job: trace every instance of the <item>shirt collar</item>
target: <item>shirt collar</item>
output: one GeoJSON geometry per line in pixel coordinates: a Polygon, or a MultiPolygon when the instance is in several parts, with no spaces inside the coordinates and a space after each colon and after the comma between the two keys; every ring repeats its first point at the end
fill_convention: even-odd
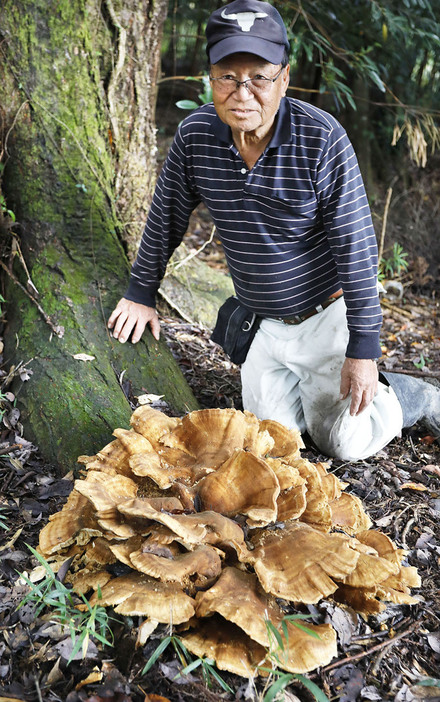
{"type": "MultiPolygon", "coordinates": [[[[284,143],[289,143],[292,141],[290,108],[289,101],[286,97],[283,97],[280,103],[279,109],[275,119],[275,131],[267,148],[277,147],[284,143]]],[[[220,140],[228,144],[232,143],[231,129],[228,125],[221,121],[216,113],[212,123],[212,130],[215,136],[220,140]]]]}

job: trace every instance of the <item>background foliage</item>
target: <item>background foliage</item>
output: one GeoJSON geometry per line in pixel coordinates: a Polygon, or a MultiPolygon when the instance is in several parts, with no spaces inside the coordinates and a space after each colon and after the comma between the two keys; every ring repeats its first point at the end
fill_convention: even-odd
{"type": "MultiPolygon", "coordinates": [[[[336,0],[277,0],[276,5],[285,20],[291,44],[291,82],[288,94],[332,112],[346,128],[357,154],[372,208],[378,239],[386,232],[384,253],[391,256],[394,243],[398,241],[424,273],[412,278],[422,281],[435,279],[440,261],[440,228],[438,215],[440,184],[438,175],[440,130],[440,0],[336,0]],[[429,262],[430,272],[427,277],[425,262],[415,260],[421,256],[429,262]]],[[[184,114],[179,109],[172,123],[173,110],[179,98],[202,103],[203,84],[174,78],[207,75],[204,30],[207,19],[215,7],[226,3],[209,0],[170,0],[162,47],[162,77],[159,87],[158,109],[168,116],[166,121],[158,120],[159,134],[167,131],[170,138],[184,114]]]]}
{"type": "MultiPolygon", "coordinates": [[[[405,160],[407,154],[419,165],[425,165],[428,154],[439,145],[438,119],[440,112],[440,0],[338,0],[336,4],[331,0],[279,0],[276,4],[286,23],[291,44],[291,60],[292,76],[290,94],[335,113],[350,131],[362,161],[364,149],[358,147],[366,140],[372,148],[368,157],[374,158],[376,172],[385,166],[389,157],[405,160]],[[406,135],[406,148],[391,146],[406,135]]],[[[204,50],[204,29],[207,18],[214,8],[211,0],[200,0],[196,3],[185,0],[170,0],[163,45],[163,67],[165,75],[195,75],[206,72],[206,56],[204,50]]],[[[368,171],[369,163],[360,164],[368,171]]]]}

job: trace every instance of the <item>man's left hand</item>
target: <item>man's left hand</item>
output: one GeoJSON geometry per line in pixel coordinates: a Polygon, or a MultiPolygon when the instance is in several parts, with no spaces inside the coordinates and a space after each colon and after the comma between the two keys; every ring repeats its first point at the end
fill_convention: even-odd
{"type": "Polygon", "coordinates": [[[346,399],[351,391],[351,395],[350,416],[358,416],[371,402],[376,394],[378,385],[378,371],[375,361],[368,359],[355,359],[346,357],[341,372],[340,399],[346,399]]]}

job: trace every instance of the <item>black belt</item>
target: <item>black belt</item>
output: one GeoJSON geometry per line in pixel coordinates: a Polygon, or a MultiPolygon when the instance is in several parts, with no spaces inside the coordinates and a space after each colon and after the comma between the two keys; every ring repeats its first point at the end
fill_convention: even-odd
{"type": "Polygon", "coordinates": [[[340,298],[343,294],[342,288],[332,295],[322,303],[300,314],[289,317],[280,317],[276,319],[288,325],[297,325],[310,318],[322,311],[332,304],[336,300],[340,298]]]}

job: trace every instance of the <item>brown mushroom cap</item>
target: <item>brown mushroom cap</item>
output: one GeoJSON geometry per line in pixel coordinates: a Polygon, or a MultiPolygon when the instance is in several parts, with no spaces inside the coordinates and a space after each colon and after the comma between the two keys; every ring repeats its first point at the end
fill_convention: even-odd
{"type": "Polygon", "coordinates": [[[95,593],[91,596],[90,605],[99,604],[106,606],[115,606],[115,612],[126,615],[135,616],[147,616],[162,623],[168,623],[179,624],[187,621],[194,615],[194,601],[173,583],[162,583],[146,575],[136,572],[112,579],[101,589],[101,598],[95,593]]]}
{"type": "Polygon", "coordinates": [[[132,569],[132,564],[130,559],[131,553],[140,549],[143,542],[143,537],[140,535],[135,535],[123,541],[109,544],[110,549],[115,558],[132,569]]]}
{"type": "Polygon", "coordinates": [[[265,461],[275,474],[278,480],[281,491],[304,485],[306,484],[306,480],[299,473],[298,469],[280,459],[277,459],[266,457],[265,461]]]}
{"type": "Polygon", "coordinates": [[[172,530],[165,526],[154,522],[149,528],[143,543],[144,550],[150,550],[155,553],[156,547],[168,546],[179,541],[178,537],[172,530]],[[148,549],[147,544],[149,544],[148,549]]]}
{"type": "Polygon", "coordinates": [[[266,419],[260,422],[260,431],[267,431],[274,440],[274,445],[269,454],[271,457],[282,458],[287,462],[300,457],[300,449],[305,446],[302,440],[300,432],[296,429],[288,429],[280,423],[273,420],[266,419]]]}
{"type": "Polygon", "coordinates": [[[74,489],[73,489],[69,496],[67,501],[61,511],[49,517],[49,521],[41,531],[39,537],[39,547],[42,554],[47,556],[67,547],[73,543],[81,530],[88,529],[89,536],[87,540],[94,536],[98,536],[102,534],[102,530],[99,526],[94,516],[92,505],[84,496],[74,489]]]}
{"type": "Polygon", "coordinates": [[[90,568],[90,565],[105,565],[114,563],[116,559],[110,548],[110,545],[107,539],[102,537],[98,537],[90,540],[85,547],[83,554],[83,560],[90,568]]]}
{"type": "Polygon", "coordinates": [[[259,644],[246,635],[239,627],[214,615],[210,620],[199,620],[196,627],[182,637],[183,643],[190,652],[199,657],[207,657],[213,659],[220,670],[226,670],[232,673],[248,678],[254,676],[259,665],[264,665],[267,651],[259,644]]]}
{"type": "MultiPolygon", "coordinates": [[[[161,489],[167,489],[171,487],[176,480],[185,480],[191,483],[193,482],[193,472],[190,466],[180,463],[176,466],[171,465],[165,462],[157,452],[149,452],[147,453],[141,453],[131,456],[129,460],[129,464],[131,469],[136,476],[151,478],[161,489]]],[[[189,462],[193,463],[193,459],[189,456],[189,462]]]]}
{"type": "Polygon", "coordinates": [[[223,464],[232,454],[235,450],[243,447],[246,435],[246,419],[243,413],[233,409],[206,409],[192,412],[184,416],[180,424],[171,432],[162,438],[162,443],[166,446],[182,450],[193,456],[196,460],[195,466],[215,468],[223,464]]]}
{"type": "Polygon", "coordinates": [[[405,553],[401,551],[387,535],[375,530],[368,529],[357,533],[356,537],[358,541],[373,549],[380,556],[399,566],[405,553]]]}
{"type": "Polygon", "coordinates": [[[138,486],[134,481],[124,475],[109,475],[96,471],[90,471],[85,480],[76,480],[76,489],[90,501],[96,510],[95,514],[98,523],[102,530],[109,532],[117,538],[128,538],[136,534],[133,526],[125,522],[118,510],[118,504],[131,499],[137,494],[138,486]]]}
{"type": "Polygon", "coordinates": [[[274,473],[265,461],[244,450],[237,450],[218,470],[203,478],[198,484],[198,493],[203,509],[216,511],[227,516],[234,516],[238,514],[247,514],[252,522],[264,526],[271,522],[275,521],[277,514],[276,500],[280,492],[279,483],[274,473]]]}
{"type": "Polygon", "coordinates": [[[389,576],[398,572],[399,567],[392,563],[376,555],[360,553],[358,561],[354,570],[342,579],[342,582],[352,587],[360,587],[371,588],[386,580],[389,576]]]}
{"type": "Polygon", "coordinates": [[[247,410],[244,410],[245,424],[245,435],[243,444],[243,448],[249,451],[259,457],[266,456],[274,445],[274,440],[267,431],[260,429],[260,420],[252,413],[247,410]]]}
{"type": "Polygon", "coordinates": [[[67,573],[66,578],[66,582],[70,583],[75,592],[80,595],[85,594],[91,590],[96,591],[106,585],[110,580],[112,576],[106,570],[100,569],[93,569],[85,568],[77,573],[67,573]]]}
{"type": "Polygon", "coordinates": [[[129,430],[118,428],[113,431],[113,435],[117,437],[127,452],[131,456],[141,453],[154,452],[151,442],[141,434],[134,430],[129,430]]]}
{"type": "Polygon", "coordinates": [[[156,451],[160,446],[160,439],[166,434],[174,429],[181,421],[177,418],[169,417],[163,413],[146,405],[142,405],[135,410],[131,416],[130,423],[134,430],[140,434],[148,440],[156,451]]]}
{"type": "MultiPolygon", "coordinates": [[[[321,474],[321,485],[324,492],[329,502],[338,499],[341,495],[345,485],[347,484],[341,482],[334,474],[330,473],[321,474]]],[[[316,464],[317,467],[325,464],[316,464]]]]}
{"type": "MultiPolygon", "coordinates": [[[[237,625],[247,633],[250,638],[266,647],[270,647],[273,642],[269,637],[266,622],[270,621],[281,633],[281,624],[283,613],[274,600],[264,592],[254,574],[228,567],[223,570],[215,585],[205,592],[199,592],[196,596],[196,617],[210,616],[215,612],[237,625]]],[[[337,654],[336,633],[329,624],[317,626],[302,621],[298,622],[320,638],[316,637],[291,623],[287,623],[288,641],[284,639],[284,652],[278,652],[283,669],[296,673],[308,672],[321,665],[327,664],[337,654]]]]}
{"type": "Polygon", "coordinates": [[[331,513],[326,492],[322,486],[322,482],[321,471],[316,466],[306,459],[299,458],[292,461],[292,465],[297,468],[300,474],[306,481],[307,490],[306,495],[307,506],[301,516],[301,521],[325,532],[329,532],[331,528],[331,513]]]}
{"type": "Polygon", "coordinates": [[[129,471],[128,460],[129,456],[126,450],[120,441],[117,439],[107,445],[94,456],[81,456],[77,459],[79,463],[85,463],[87,470],[94,470],[104,472],[111,475],[121,474],[126,475],[129,471]]]}
{"type": "Polygon", "coordinates": [[[163,581],[184,583],[189,582],[191,576],[197,575],[196,581],[199,585],[218,576],[221,571],[221,560],[217,550],[211,546],[201,545],[193,550],[168,557],[161,556],[150,552],[145,552],[141,549],[132,553],[130,557],[132,567],[141,572],[163,581]]]}
{"type": "Polygon", "coordinates": [[[159,512],[178,512],[183,510],[183,505],[177,497],[171,496],[156,497],[140,497],[125,501],[116,507],[120,512],[128,517],[147,519],[151,519],[150,515],[159,512]]]}
{"type": "Polygon", "coordinates": [[[197,593],[196,598],[196,616],[200,618],[210,616],[216,612],[242,629],[254,640],[264,646],[269,646],[269,640],[265,623],[265,619],[275,622],[281,621],[282,613],[274,598],[270,599],[261,587],[255,574],[240,570],[234,567],[226,567],[215,584],[206,591],[197,593]]]}
{"type": "Polygon", "coordinates": [[[350,547],[350,539],[341,534],[325,534],[301,522],[290,522],[282,528],[271,530],[263,530],[252,540],[256,547],[250,554],[257,575],[265,591],[287,600],[306,603],[315,603],[334,592],[337,588],[336,579],[341,580],[355,569],[360,554],[350,547]]]}
{"type": "Polygon", "coordinates": [[[352,609],[366,617],[370,615],[379,613],[385,610],[385,605],[376,598],[377,588],[354,588],[344,584],[340,584],[338,588],[332,596],[336,601],[350,606],[352,609]]]}
{"type": "Polygon", "coordinates": [[[372,523],[369,517],[364,510],[361,500],[357,496],[344,492],[336,499],[329,502],[329,506],[331,511],[331,516],[332,526],[339,528],[351,535],[355,535],[371,527],[372,523]]]}
{"type": "Polygon", "coordinates": [[[277,510],[278,514],[277,519],[281,522],[287,521],[291,519],[299,519],[303,514],[307,506],[307,499],[306,495],[307,489],[305,485],[300,485],[300,486],[291,488],[291,489],[282,491],[277,499],[277,510]]]}
{"type": "Polygon", "coordinates": [[[421,579],[417,572],[417,569],[411,566],[402,566],[397,573],[390,576],[379,585],[377,589],[377,597],[383,600],[392,602],[396,604],[416,604],[418,599],[410,595],[410,587],[420,587],[421,583],[421,579]]]}
{"type": "Polygon", "coordinates": [[[75,481],[75,489],[79,492],[91,502],[97,511],[104,513],[108,510],[112,511],[114,506],[127,499],[131,499],[135,497],[138,491],[138,486],[134,481],[127,477],[122,475],[110,476],[104,473],[97,471],[90,471],[85,480],[79,480],[75,481]]]}
{"type": "MultiPolygon", "coordinates": [[[[192,514],[173,515],[150,508],[145,507],[144,511],[145,517],[164,525],[178,537],[188,544],[196,544],[205,543],[215,545],[225,542],[236,542],[239,544],[244,544],[244,535],[241,527],[230,519],[216,512],[208,511],[192,514]]],[[[126,505],[121,505],[119,508],[122,513],[125,509],[130,509],[131,503],[127,501],[126,505]]]]}

